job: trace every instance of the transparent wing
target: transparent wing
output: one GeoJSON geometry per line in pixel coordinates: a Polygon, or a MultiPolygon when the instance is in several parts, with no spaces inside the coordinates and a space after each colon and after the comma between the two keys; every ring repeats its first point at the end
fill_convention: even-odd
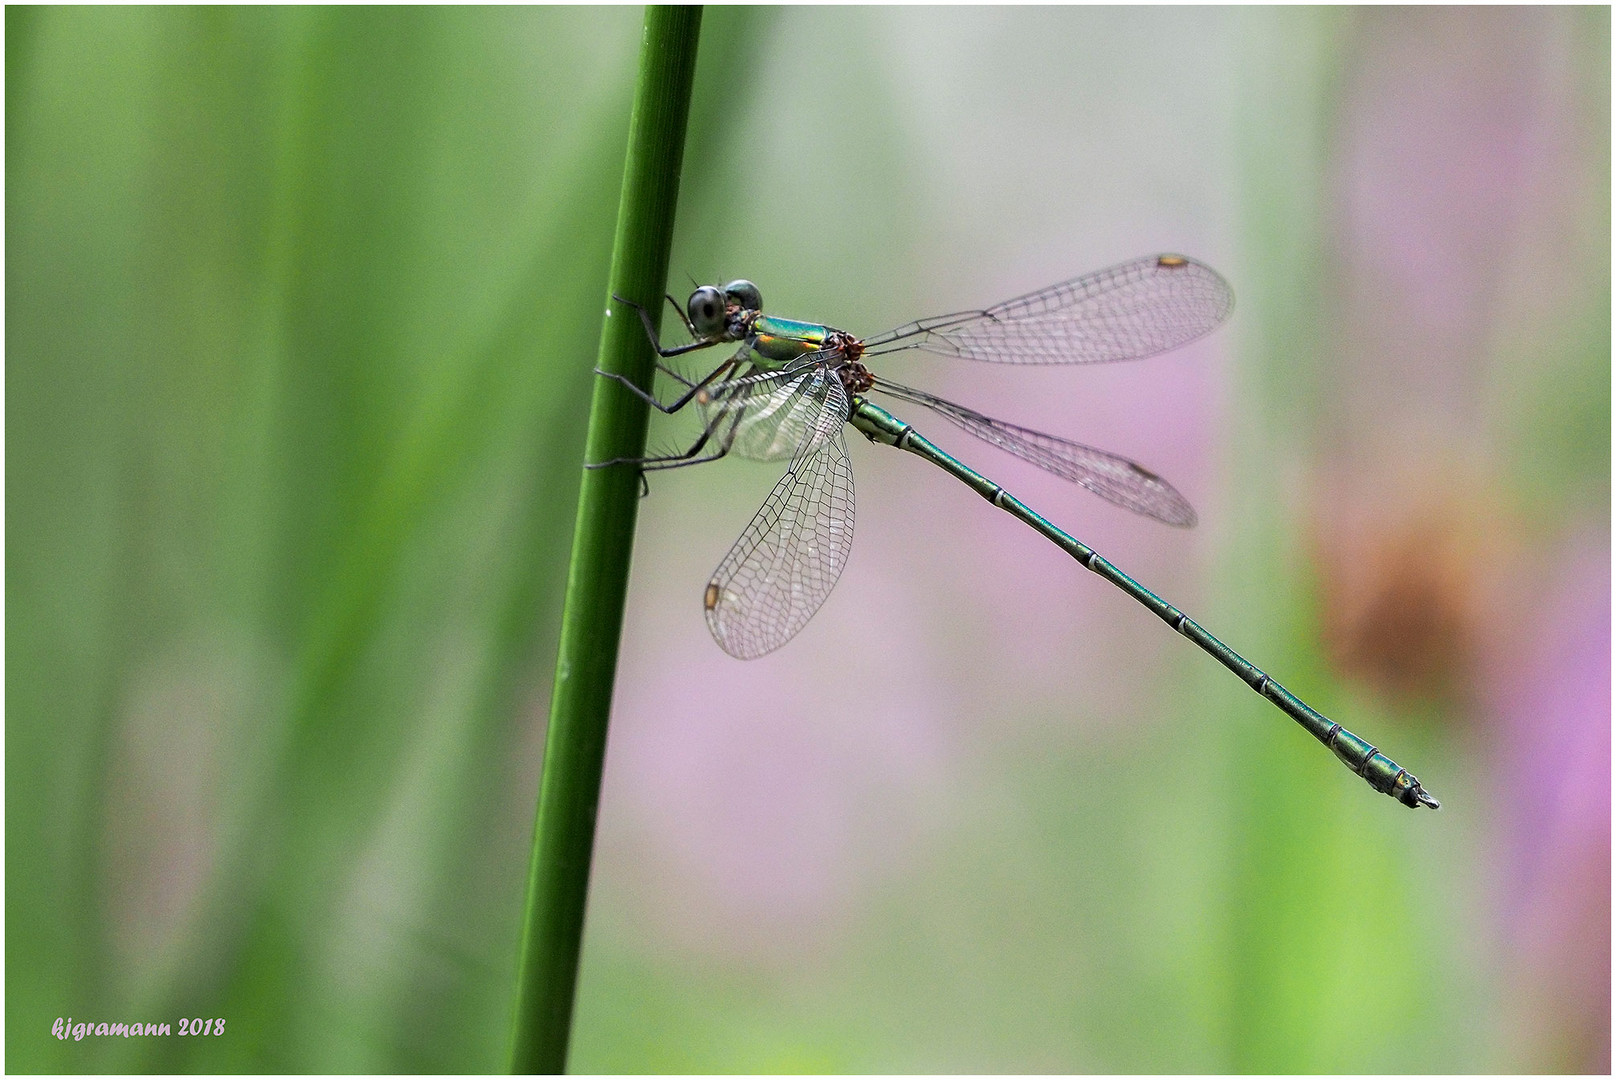
{"type": "Polygon", "coordinates": [[[716,383],[697,401],[705,424],[728,444],[728,452],[750,460],[767,461],[788,459],[798,455],[804,447],[804,437],[811,434],[821,442],[826,432],[817,425],[833,395],[841,402],[842,416],[828,431],[838,431],[846,418],[847,408],[839,378],[826,366],[827,352],[806,355],[781,370],[753,370],[737,378],[716,383]]]}
{"type": "Polygon", "coordinates": [[[838,385],[832,398],[842,398],[839,405],[832,399],[824,413],[826,421],[834,417],[835,427],[816,442],[814,434],[805,437],[804,447],[715,572],[706,589],[704,604],[708,625],[716,641],[727,652],[740,659],[757,658],[781,646],[802,629],[828,596],[844,567],[852,540],[855,504],[851,468],[843,435],[847,405],[838,385]]]}
{"type": "Polygon", "coordinates": [[[925,406],[974,435],[1056,475],[1076,483],[1115,504],[1175,526],[1190,527],[1196,523],[1196,514],[1185,498],[1163,479],[1128,459],[1057,437],[990,417],[928,393],[880,379],[873,388],[895,397],[925,406]]]}
{"type": "Polygon", "coordinates": [[[1152,255],[1073,279],[989,308],[920,320],[865,341],[870,349],[911,338],[916,340],[899,348],[916,347],[937,353],[1000,363],[1042,364],[1107,362],[1142,358],[1165,352],[1201,337],[1223,322],[1233,308],[1233,291],[1218,273],[1196,260],[1177,255],[1152,255]]]}

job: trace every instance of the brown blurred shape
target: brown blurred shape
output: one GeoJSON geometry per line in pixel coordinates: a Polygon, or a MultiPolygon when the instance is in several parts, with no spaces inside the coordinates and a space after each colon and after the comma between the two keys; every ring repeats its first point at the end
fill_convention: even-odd
{"type": "Polygon", "coordinates": [[[1408,469],[1390,467],[1398,475],[1356,480],[1353,484],[1321,482],[1322,501],[1313,516],[1312,554],[1320,576],[1322,632],[1326,650],[1336,668],[1401,703],[1459,704],[1476,701],[1486,648],[1508,621],[1501,568],[1509,564],[1512,528],[1482,481],[1463,466],[1446,470],[1440,487],[1449,494],[1433,499],[1430,494],[1431,462],[1424,462],[1418,472],[1427,482],[1421,485],[1408,469]]]}

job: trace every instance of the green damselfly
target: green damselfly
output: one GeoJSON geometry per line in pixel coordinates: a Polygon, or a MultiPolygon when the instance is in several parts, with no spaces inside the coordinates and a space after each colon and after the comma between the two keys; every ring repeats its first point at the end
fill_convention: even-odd
{"type": "Polygon", "coordinates": [[[1153,255],[1073,279],[989,308],[919,320],[866,340],[829,326],[765,316],[758,287],[746,280],[697,288],[683,308],[668,296],[693,340],[663,348],[649,311],[621,297],[614,298],[638,311],[661,359],[716,345],[739,342],[738,352],[695,382],[658,360],[657,367],[684,385],[685,393],[667,404],[621,375],[602,371],[666,414],[696,404],[704,429],[691,447],[679,455],[606,461],[651,470],[686,466],[733,454],[760,461],[789,460],[788,470],[712,576],[703,598],[709,628],[718,644],[737,658],[755,658],[778,648],[800,631],[825,600],[841,573],[850,548],[854,513],[853,480],[842,429],[849,423],[869,439],[915,454],[960,479],[997,507],[1023,521],[1089,569],[1133,597],[1305,728],[1374,788],[1411,807],[1439,805],[1414,776],[1356,735],[1318,713],[1192,620],[988,479],[944,451],[866,396],[873,392],[926,407],[969,433],[1126,508],[1176,526],[1194,525],[1195,514],[1185,499],[1160,477],[1127,459],[997,419],[872,373],[867,358],[905,349],[1011,364],[1098,363],[1142,358],[1165,352],[1204,336],[1224,321],[1233,307],[1232,293],[1222,276],[1196,260],[1177,255],[1153,255]]]}

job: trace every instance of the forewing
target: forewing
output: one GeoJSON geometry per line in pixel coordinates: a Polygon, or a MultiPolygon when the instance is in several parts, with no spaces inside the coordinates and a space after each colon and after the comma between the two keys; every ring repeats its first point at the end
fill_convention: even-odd
{"type": "Polygon", "coordinates": [[[759,657],[781,646],[802,629],[828,596],[846,563],[852,539],[855,506],[851,468],[842,431],[846,415],[845,399],[835,429],[816,443],[811,437],[715,572],[705,591],[706,619],[714,638],[727,653],[744,660],[759,657]]]}
{"type": "Polygon", "coordinates": [[[1076,483],[1115,504],[1175,526],[1190,527],[1196,523],[1196,514],[1186,499],[1161,477],[1125,458],[1049,434],[999,420],[922,391],[881,380],[873,388],[902,399],[924,405],[974,435],[1056,475],[1076,483]]]}
{"type": "Polygon", "coordinates": [[[715,384],[698,400],[704,422],[728,444],[728,452],[749,460],[770,461],[795,457],[804,447],[805,435],[819,441],[825,435],[819,421],[833,395],[841,402],[842,414],[828,430],[837,431],[846,419],[846,405],[839,378],[826,366],[819,352],[798,359],[786,368],[769,371],[755,369],[740,377],[715,384]]]}
{"type": "Polygon", "coordinates": [[[1107,362],[1142,358],[1165,352],[1204,336],[1226,319],[1233,306],[1233,293],[1222,277],[1206,265],[1181,255],[1152,255],[1079,277],[986,309],[920,320],[866,341],[868,349],[911,338],[913,346],[939,353],[999,363],[1043,364],[1107,362]]]}

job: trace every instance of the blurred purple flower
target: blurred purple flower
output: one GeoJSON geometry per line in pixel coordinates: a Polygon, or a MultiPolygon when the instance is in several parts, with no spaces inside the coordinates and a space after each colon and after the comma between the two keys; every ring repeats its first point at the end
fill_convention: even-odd
{"type": "Polygon", "coordinates": [[[1511,662],[1500,670],[1495,697],[1504,723],[1498,745],[1498,783],[1506,810],[1503,925],[1509,972],[1510,1036],[1519,1065],[1533,1071],[1609,1072],[1611,1003],[1611,553],[1606,537],[1581,539],[1563,558],[1538,563],[1564,567],[1550,584],[1536,620],[1520,627],[1511,662]]]}
{"type": "Polygon", "coordinates": [[[1337,243],[1343,270],[1333,329],[1319,533],[1332,649],[1340,666],[1401,696],[1471,699],[1498,725],[1481,744],[1498,750],[1494,793],[1503,897],[1502,1029],[1515,1065],[1533,1071],[1610,1071],[1611,554],[1608,535],[1576,538],[1588,520],[1608,522],[1609,506],[1575,505],[1576,477],[1538,473],[1528,560],[1508,556],[1528,550],[1508,521],[1520,495],[1501,479],[1534,480],[1504,432],[1518,423],[1523,373],[1587,362],[1566,352],[1563,329],[1590,295],[1585,264],[1608,240],[1608,118],[1589,126],[1601,88],[1577,91],[1579,14],[1565,9],[1364,9],[1343,105],[1337,243]],[[1525,583],[1520,569],[1565,568],[1525,583]]]}

